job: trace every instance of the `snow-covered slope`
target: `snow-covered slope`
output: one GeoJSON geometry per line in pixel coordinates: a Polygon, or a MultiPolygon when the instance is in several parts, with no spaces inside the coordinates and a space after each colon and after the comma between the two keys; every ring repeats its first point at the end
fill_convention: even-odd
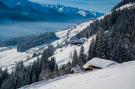
{"type": "MultiPolygon", "coordinates": [[[[66,45],[60,48],[57,48],[53,56],[51,56],[56,58],[56,61],[58,64],[60,66],[64,64],[66,64],[70,61],[72,61],[72,57],[73,57],[74,50],[76,50],[78,53],[79,55],[80,49],[82,45],[75,45],[69,44],[67,45],[66,45]]],[[[90,44],[92,40],[95,36],[93,36],[88,39],[86,41],[83,45],[85,50],[84,49],[85,53],[86,54],[87,54],[90,44]]]]}
{"type": "Polygon", "coordinates": [[[9,71],[14,68],[14,67],[17,62],[24,61],[28,61],[28,58],[29,60],[32,56],[32,54],[30,53],[24,53],[26,52],[22,53],[18,52],[17,51],[16,47],[11,48],[7,47],[3,47],[5,48],[0,48],[1,52],[0,50],[0,65],[3,69],[8,68],[9,68],[9,71]]]}
{"type": "MultiPolygon", "coordinates": [[[[90,23],[94,22],[91,20],[90,21],[83,23],[79,24],[79,25],[67,30],[62,31],[58,32],[56,32],[56,34],[60,39],[53,42],[51,44],[55,47],[58,45],[64,45],[61,47],[56,49],[56,51],[55,51],[53,56],[51,56],[56,58],[56,61],[58,64],[60,66],[67,63],[72,60],[72,56],[74,52],[74,50],[77,50],[78,54],[80,51],[80,49],[82,45],[78,45],[66,44],[66,40],[67,41],[74,36],[82,31],[90,25],[90,23]]],[[[87,54],[90,44],[92,40],[95,36],[93,36],[91,37],[85,41],[85,43],[83,44],[85,51],[86,55],[87,54]]],[[[33,52],[34,49],[34,52],[43,52],[43,47],[44,48],[46,48],[47,45],[44,45],[37,48],[38,47],[34,48],[33,48],[29,50],[27,51],[29,52],[33,52]],[[42,50],[40,50],[41,48],[42,50]],[[36,49],[38,50],[35,50],[36,49]]]]}
{"type": "Polygon", "coordinates": [[[135,7],[135,3],[129,3],[125,5],[124,5],[117,9],[115,10],[122,10],[126,8],[129,8],[127,9],[134,7],[135,7]]]}
{"type": "Polygon", "coordinates": [[[22,87],[21,89],[135,89],[135,76],[134,78],[135,72],[135,61],[130,61],[132,62],[129,62],[117,65],[112,67],[99,70],[91,72],[76,74],[69,75],[64,77],[53,79],[55,80],[44,81],[33,84],[29,86],[22,87]]]}
{"type": "Polygon", "coordinates": [[[77,34],[82,31],[90,25],[91,22],[92,24],[93,20],[91,20],[86,22],[85,22],[73,27],[63,31],[57,32],[56,34],[59,38],[68,37],[66,36],[71,37],[72,37],[76,35],[77,34]]]}
{"type": "Polygon", "coordinates": [[[74,21],[75,19],[79,19],[81,20],[91,18],[93,19],[98,17],[102,15],[103,15],[103,13],[99,13],[94,11],[88,11],[76,8],[63,6],[61,5],[55,4],[57,5],[52,5],[44,4],[44,5],[37,3],[26,0],[0,0],[0,6],[3,8],[0,8],[0,15],[3,16],[2,18],[5,18],[3,17],[14,20],[41,20],[52,21],[56,21],[60,20],[59,21],[67,20],[71,21],[70,20],[74,21]]]}

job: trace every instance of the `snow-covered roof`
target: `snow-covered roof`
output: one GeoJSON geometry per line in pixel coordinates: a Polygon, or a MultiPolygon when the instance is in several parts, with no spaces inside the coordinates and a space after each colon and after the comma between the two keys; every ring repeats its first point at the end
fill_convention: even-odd
{"type": "Polygon", "coordinates": [[[93,66],[101,68],[105,68],[111,66],[115,64],[119,64],[117,62],[109,60],[98,58],[92,58],[91,60],[86,63],[83,67],[85,69],[89,67],[90,65],[93,66]]]}

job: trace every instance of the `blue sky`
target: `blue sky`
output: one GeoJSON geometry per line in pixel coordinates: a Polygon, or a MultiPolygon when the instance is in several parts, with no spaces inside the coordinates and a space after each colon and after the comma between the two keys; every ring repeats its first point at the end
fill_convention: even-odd
{"type": "Polygon", "coordinates": [[[122,0],[30,0],[33,1],[45,4],[62,4],[62,5],[75,7],[87,10],[97,11],[105,13],[109,12],[117,3],[121,1],[122,0]]]}

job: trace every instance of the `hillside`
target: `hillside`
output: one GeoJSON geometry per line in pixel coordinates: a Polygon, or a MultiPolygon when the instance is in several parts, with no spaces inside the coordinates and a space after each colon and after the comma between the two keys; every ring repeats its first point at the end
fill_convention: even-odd
{"type": "Polygon", "coordinates": [[[21,89],[92,89],[90,88],[97,89],[116,89],[114,88],[123,89],[133,89],[135,88],[134,84],[135,84],[134,78],[135,70],[135,61],[131,61],[133,62],[129,62],[125,63],[112,67],[101,70],[99,70],[91,72],[75,74],[65,76],[58,78],[52,80],[39,82],[31,85],[20,88],[21,89]]]}

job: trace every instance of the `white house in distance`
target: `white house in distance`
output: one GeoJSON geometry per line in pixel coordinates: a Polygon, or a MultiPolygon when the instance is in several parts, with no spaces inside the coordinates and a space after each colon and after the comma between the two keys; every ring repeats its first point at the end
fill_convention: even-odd
{"type": "Polygon", "coordinates": [[[101,69],[112,66],[113,65],[119,64],[117,62],[109,60],[98,58],[92,58],[91,60],[86,63],[83,67],[85,70],[90,70],[97,69],[101,69]]]}

